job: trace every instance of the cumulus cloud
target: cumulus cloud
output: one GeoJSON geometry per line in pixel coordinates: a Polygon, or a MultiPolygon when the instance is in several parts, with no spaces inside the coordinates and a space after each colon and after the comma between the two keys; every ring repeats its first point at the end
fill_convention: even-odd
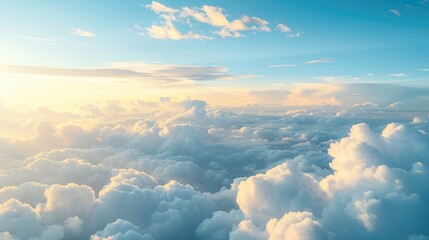
{"type": "Polygon", "coordinates": [[[270,239],[280,239],[284,236],[294,239],[344,239],[353,236],[357,239],[377,239],[385,237],[399,239],[405,239],[416,234],[427,235],[426,225],[428,218],[428,212],[422,209],[428,194],[422,183],[428,179],[426,155],[429,148],[428,135],[399,124],[390,124],[379,134],[371,131],[365,123],[352,126],[349,136],[331,145],[328,152],[334,158],[330,164],[333,173],[317,181],[312,180],[313,185],[301,184],[291,184],[290,176],[300,177],[301,171],[294,173],[289,166],[284,164],[276,167],[259,176],[264,183],[254,184],[258,175],[249,178],[241,183],[238,189],[237,201],[248,221],[261,231],[266,233],[270,239]],[[296,205],[294,199],[305,195],[311,193],[296,205]],[[279,205],[276,199],[287,199],[279,205]],[[280,213],[285,211],[285,215],[278,221],[280,213]],[[254,201],[256,203],[250,207],[246,205],[254,201]],[[280,184],[277,188],[270,184],[280,184]],[[264,196],[264,193],[277,193],[264,196]],[[392,231],[392,229],[402,229],[399,231],[392,231]],[[413,224],[408,223],[413,218],[413,224]],[[265,204],[268,200],[272,204],[265,204]],[[310,200],[307,204],[305,200],[310,200]]]}
{"type": "MultiPolygon", "coordinates": [[[[163,101],[155,103],[140,102],[82,106],[79,112],[61,114],[44,108],[30,113],[5,112],[8,117],[23,134],[2,136],[0,180],[0,238],[9,239],[270,239],[424,239],[429,233],[427,229],[429,193],[424,186],[429,180],[427,165],[429,150],[427,111],[402,108],[381,111],[374,105],[283,108],[278,109],[251,107],[232,109],[214,107],[201,100],[188,99],[181,102],[163,101]],[[27,150],[37,142],[41,145],[27,150]]],[[[391,86],[399,100],[426,94],[426,90],[391,86]]],[[[341,89],[359,93],[360,89],[373,88],[377,92],[377,86],[344,85],[341,89]]],[[[319,94],[317,88],[301,89],[300,95],[319,94]]],[[[5,132],[11,125],[0,125],[0,131],[5,132]]],[[[341,96],[336,89],[330,93],[342,100],[341,96]]],[[[294,91],[280,94],[294,95],[294,91]]]]}
{"type": "Polygon", "coordinates": [[[329,239],[329,235],[323,227],[321,223],[316,220],[312,213],[308,212],[289,212],[280,219],[271,219],[267,224],[267,231],[269,235],[269,239],[289,239],[293,240],[308,239],[329,239]]]}
{"type": "MultiPolygon", "coordinates": [[[[227,38],[231,37],[236,38],[244,36],[243,32],[272,32],[268,21],[259,17],[244,15],[240,18],[230,19],[223,8],[209,5],[205,5],[200,7],[191,7],[185,6],[179,9],[175,9],[153,0],[151,3],[146,5],[146,8],[151,10],[161,19],[160,23],[154,24],[147,28],[142,33],[142,27],[137,27],[141,35],[148,35],[153,38],[161,39],[182,40],[187,39],[210,40],[214,39],[214,34],[223,38],[227,38]],[[198,23],[203,23],[211,29],[205,34],[195,32],[191,29],[195,29],[198,23]],[[184,25],[190,30],[187,32],[179,31],[176,26],[178,24],[184,25]]],[[[292,34],[290,29],[285,24],[280,24],[276,26],[279,31],[288,32],[290,36],[299,36],[299,33],[292,34]],[[284,30],[289,29],[289,31],[284,30]]]]}
{"type": "Polygon", "coordinates": [[[92,235],[90,239],[93,240],[108,240],[106,239],[113,240],[152,240],[153,238],[148,234],[143,235],[139,233],[139,228],[133,224],[127,221],[118,218],[115,222],[107,224],[105,228],[101,231],[97,231],[96,234],[92,235]]]}

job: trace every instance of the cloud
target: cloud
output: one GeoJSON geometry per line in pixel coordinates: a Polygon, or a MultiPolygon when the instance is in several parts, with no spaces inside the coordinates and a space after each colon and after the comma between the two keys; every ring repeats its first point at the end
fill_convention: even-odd
{"type": "MultiPolygon", "coordinates": [[[[217,107],[195,99],[148,102],[139,101],[84,105],[71,113],[41,109],[24,113],[6,109],[0,120],[0,133],[12,127],[14,134],[1,135],[0,186],[0,237],[12,239],[280,239],[345,239],[353,235],[358,239],[419,239],[429,235],[427,227],[429,192],[425,187],[429,179],[426,159],[429,154],[427,108],[407,108],[399,104],[397,110],[365,102],[357,107],[348,104],[365,100],[354,96],[359,94],[379,104],[418,99],[429,95],[426,89],[380,84],[320,84],[280,90],[284,97],[333,98],[344,104],[337,106],[286,107],[276,108],[246,106],[239,108],[217,107]],[[381,88],[386,94],[386,99],[379,98],[381,88]]],[[[260,98],[270,94],[258,92],[260,98]]]]}
{"type": "Polygon", "coordinates": [[[97,36],[93,33],[79,28],[73,28],[71,32],[72,36],[73,35],[84,37],[93,37],[97,36]]]}
{"type": "Polygon", "coordinates": [[[394,15],[399,17],[400,15],[401,17],[401,14],[398,10],[394,9],[389,9],[389,12],[394,15]]]}
{"type": "Polygon", "coordinates": [[[285,25],[280,23],[281,24],[277,24],[276,27],[277,30],[283,33],[287,33],[287,36],[290,37],[299,37],[303,34],[300,32],[293,32],[292,29],[285,25]]]}
{"type": "Polygon", "coordinates": [[[267,221],[274,217],[281,218],[285,212],[311,210],[320,214],[323,204],[326,200],[325,193],[321,191],[315,179],[310,175],[305,174],[299,171],[295,170],[286,163],[285,163],[267,171],[265,174],[258,174],[249,178],[241,183],[238,187],[237,202],[239,206],[246,218],[250,218],[255,223],[259,224],[269,222],[267,221]],[[275,191],[275,195],[270,194],[275,191]],[[263,189],[263,191],[258,191],[263,189]]]}
{"type": "Polygon", "coordinates": [[[279,24],[275,27],[280,31],[286,33],[288,33],[292,31],[289,27],[283,24],[279,24]]]}
{"type": "Polygon", "coordinates": [[[392,104],[401,102],[402,108],[416,106],[420,106],[429,96],[428,88],[420,88],[408,87],[391,84],[357,83],[329,83],[327,84],[307,84],[295,87],[289,90],[290,92],[285,100],[285,104],[292,103],[300,103],[303,105],[327,105],[348,106],[346,107],[354,106],[368,102],[375,104],[380,107],[386,107],[392,104]],[[379,94],[381,90],[384,94],[379,94]]]}
{"type": "Polygon", "coordinates": [[[152,10],[153,11],[157,13],[173,13],[177,12],[177,10],[172,8],[167,7],[164,5],[158,2],[154,1],[152,1],[151,4],[146,5],[145,7],[152,10]]]}
{"type": "Polygon", "coordinates": [[[248,75],[230,75],[227,68],[219,66],[203,66],[179,65],[157,64],[152,64],[141,62],[123,62],[121,63],[114,63],[107,67],[71,69],[21,65],[0,65],[0,73],[21,74],[48,76],[82,77],[91,78],[105,78],[122,79],[128,81],[134,80],[139,81],[175,82],[188,81],[230,80],[250,78],[256,76],[248,75]]]}
{"type": "Polygon", "coordinates": [[[325,63],[329,63],[334,62],[334,59],[328,58],[322,58],[324,59],[319,59],[311,60],[304,63],[307,64],[314,64],[325,63]]]}
{"type": "Polygon", "coordinates": [[[210,40],[214,39],[213,33],[223,38],[227,38],[232,37],[236,38],[244,36],[243,32],[271,32],[268,21],[259,17],[243,15],[242,17],[235,19],[229,19],[223,8],[207,5],[192,8],[187,6],[185,6],[180,9],[176,9],[168,7],[156,1],[152,1],[152,3],[145,6],[147,8],[153,11],[161,20],[159,24],[154,24],[147,28],[146,27],[146,32],[142,32],[139,26],[140,35],[148,34],[151,38],[161,39],[182,40],[189,39],[210,40]],[[198,33],[193,30],[196,26],[193,22],[202,23],[210,27],[207,34],[198,33]],[[185,23],[184,27],[190,29],[187,33],[178,30],[176,24],[182,24],[185,23]]]}
{"type": "Polygon", "coordinates": [[[295,240],[304,239],[329,239],[329,234],[320,222],[315,218],[311,212],[289,212],[280,219],[271,219],[267,224],[267,231],[269,235],[269,239],[297,239],[295,240]]]}
{"type": "Polygon", "coordinates": [[[316,77],[316,79],[319,79],[328,82],[348,82],[353,83],[357,82],[360,78],[359,77],[345,76],[324,76],[322,77],[316,77]]]}
{"type": "Polygon", "coordinates": [[[409,76],[405,73],[391,73],[393,74],[389,74],[389,76],[394,77],[404,77],[409,76]]]}
{"type": "Polygon", "coordinates": [[[55,46],[53,45],[58,45],[57,41],[52,39],[38,37],[30,36],[20,36],[20,38],[33,41],[41,44],[55,46]]]}
{"type": "Polygon", "coordinates": [[[245,15],[240,19],[236,19],[231,21],[227,19],[223,9],[217,7],[205,5],[201,8],[196,8],[192,9],[184,6],[182,16],[187,17],[191,17],[195,20],[199,22],[208,24],[212,26],[222,28],[216,32],[219,35],[224,38],[227,37],[238,37],[242,36],[240,32],[252,30],[257,31],[270,32],[271,30],[268,26],[269,22],[260,18],[256,17],[249,17],[245,15]]]}
{"type": "Polygon", "coordinates": [[[201,40],[205,39],[209,40],[213,38],[206,36],[198,34],[191,32],[191,31],[185,34],[183,34],[177,30],[175,26],[173,25],[172,21],[166,21],[164,25],[153,25],[147,29],[148,34],[153,38],[160,39],[182,40],[185,39],[194,39],[201,40]]]}
{"type": "Polygon", "coordinates": [[[429,216],[427,211],[418,213],[429,195],[427,191],[419,185],[429,177],[425,163],[421,162],[427,152],[429,141],[428,135],[399,124],[388,124],[380,134],[371,131],[367,124],[358,124],[351,128],[349,136],[331,144],[328,152],[333,158],[330,165],[333,172],[317,181],[309,175],[310,182],[303,181],[304,173],[285,163],[241,182],[238,188],[237,201],[245,216],[246,225],[255,226],[250,228],[254,235],[265,233],[271,239],[277,239],[283,236],[294,239],[309,234],[308,239],[342,239],[352,234],[359,238],[376,239],[382,236],[405,239],[417,233],[425,235],[429,233],[424,227],[429,216]],[[389,231],[396,228],[401,228],[401,232],[389,231]],[[409,224],[407,219],[414,219],[413,224],[409,224]],[[279,216],[283,212],[287,213],[283,216],[279,216]],[[301,196],[305,199],[298,200],[301,196]]]}
{"type": "Polygon", "coordinates": [[[272,68],[276,68],[291,67],[295,67],[299,65],[293,64],[276,64],[274,65],[270,65],[267,67],[272,68]]]}
{"type": "Polygon", "coordinates": [[[91,236],[90,240],[154,240],[148,233],[143,235],[139,233],[139,228],[133,224],[127,221],[118,218],[115,222],[107,224],[105,228],[101,231],[97,231],[97,233],[91,236]]]}

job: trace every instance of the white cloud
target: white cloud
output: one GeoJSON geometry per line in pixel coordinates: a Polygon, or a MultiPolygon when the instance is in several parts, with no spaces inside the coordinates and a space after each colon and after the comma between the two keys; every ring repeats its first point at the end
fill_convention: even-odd
{"type": "Polygon", "coordinates": [[[398,10],[394,9],[389,9],[389,12],[394,15],[399,17],[400,15],[401,17],[401,14],[398,10]]]}
{"type": "Polygon", "coordinates": [[[265,174],[259,174],[251,177],[241,183],[238,187],[237,202],[246,217],[252,219],[253,222],[258,224],[265,223],[273,217],[281,218],[285,212],[298,211],[304,211],[309,209],[320,214],[321,208],[326,200],[324,191],[321,191],[315,179],[311,176],[303,173],[285,163],[267,171],[265,174]],[[275,195],[270,194],[275,191],[275,195]]]}
{"type": "Polygon", "coordinates": [[[359,82],[357,81],[361,78],[358,77],[346,76],[324,76],[320,77],[316,77],[314,78],[319,79],[328,82],[332,82],[343,83],[347,82],[352,83],[359,82]]]}
{"type": "MultiPolygon", "coordinates": [[[[81,78],[107,78],[120,79],[124,81],[135,81],[159,83],[166,83],[192,81],[227,80],[236,80],[257,77],[256,75],[235,75],[229,74],[227,67],[217,66],[204,66],[182,65],[158,64],[154,64],[142,62],[119,62],[110,64],[107,66],[96,68],[85,68],[69,69],[48,67],[20,65],[0,65],[0,73],[25,74],[37,76],[60,76],[81,78]]],[[[181,35],[177,37],[185,37],[181,35]]]]}
{"type": "Polygon", "coordinates": [[[295,67],[299,65],[293,64],[276,64],[274,65],[270,65],[267,67],[271,68],[275,68],[290,67],[295,67]]]}
{"type": "Polygon", "coordinates": [[[97,231],[97,233],[91,236],[90,240],[154,240],[149,234],[141,234],[139,228],[133,224],[127,221],[118,218],[115,222],[107,224],[105,228],[101,231],[97,231]]]}
{"type": "Polygon", "coordinates": [[[307,64],[314,64],[325,63],[329,63],[334,62],[334,59],[328,58],[322,58],[324,59],[320,59],[310,60],[304,63],[307,64]]]}
{"type": "MultiPolygon", "coordinates": [[[[251,106],[233,109],[210,106],[204,101],[188,99],[182,102],[116,102],[103,105],[88,105],[73,113],[58,113],[45,109],[25,113],[7,112],[0,117],[0,123],[14,122],[13,128],[25,133],[0,137],[0,239],[88,239],[255,239],[345,239],[353,235],[358,239],[419,239],[429,235],[427,228],[429,193],[425,186],[429,179],[428,161],[429,147],[427,110],[414,107],[410,110],[398,105],[400,112],[378,107],[397,101],[404,101],[429,95],[428,90],[389,85],[353,84],[337,85],[331,88],[327,90],[325,85],[310,86],[278,92],[289,97],[334,97],[344,105],[336,107],[284,107],[276,109],[251,106]],[[360,94],[371,100],[353,108],[351,103],[362,102],[364,98],[348,99],[360,94]],[[380,88],[389,95],[380,100],[380,88]],[[44,148],[27,149],[37,143],[44,148]],[[10,147],[21,154],[11,155],[10,147]],[[390,123],[393,119],[401,123],[390,123]]],[[[12,125],[0,124],[0,133],[12,125]]]]}
{"type": "Polygon", "coordinates": [[[286,33],[288,33],[292,31],[289,27],[283,24],[279,24],[275,27],[280,31],[286,33]]]}
{"type": "Polygon", "coordinates": [[[289,212],[280,219],[271,219],[267,224],[267,231],[269,234],[269,240],[284,239],[298,240],[303,239],[329,239],[329,234],[324,228],[322,224],[315,218],[311,212],[289,212]]]}
{"type": "Polygon", "coordinates": [[[389,76],[394,77],[404,77],[409,76],[405,73],[391,73],[393,74],[389,74],[389,76]]]}
{"type": "Polygon", "coordinates": [[[93,33],[86,30],[85,30],[78,28],[73,28],[71,32],[73,35],[85,37],[94,37],[97,36],[93,33]]]}

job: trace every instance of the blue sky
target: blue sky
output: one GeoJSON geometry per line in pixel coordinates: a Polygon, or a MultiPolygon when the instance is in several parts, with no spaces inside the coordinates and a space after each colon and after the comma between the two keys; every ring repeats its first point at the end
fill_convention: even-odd
{"type": "Polygon", "coordinates": [[[230,75],[237,76],[238,81],[205,81],[208,86],[258,87],[286,84],[324,82],[366,82],[389,83],[414,86],[426,86],[429,73],[429,4],[428,0],[386,1],[343,1],[337,0],[305,1],[164,1],[154,2],[141,0],[137,1],[57,1],[44,0],[40,1],[0,1],[0,64],[34,66],[65,69],[99,68],[122,62],[139,62],[172,65],[211,66],[225,67],[230,75]],[[170,22],[181,35],[178,39],[154,35],[149,30],[154,26],[166,27],[166,15],[175,18],[170,22]],[[209,6],[214,11],[226,17],[229,26],[217,25],[208,18],[203,6],[209,6]],[[231,25],[234,20],[244,23],[247,29],[235,31],[231,25]],[[161,6],[175,12],[157,11],[153,6],[161,6]],[[196,13],[206,17],[202,21],[195,18],[196,13]],[[226,30],[231,36],[221,36],[221,30],[226,30]],[[185,14],[185,8],[194,12],[185,14]],[[266,23],[260,25],[255,18],[266,23]],[[285,28],[281,32],[279,23],[285,28]],[[186,35],[190,32],[197,35],[186,35]],[[249,19],[246,23],[245,16],[249,19]]]}

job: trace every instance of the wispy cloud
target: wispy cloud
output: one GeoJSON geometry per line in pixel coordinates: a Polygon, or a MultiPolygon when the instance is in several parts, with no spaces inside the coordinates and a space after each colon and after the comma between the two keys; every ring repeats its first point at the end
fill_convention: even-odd
{"type": "Polygon", "coordinates": [[[178,10],[171,8],[168,7],[158,2],[154,1],[150,2],[152,3],[145,6],[143,6],[159,14],[160,13],[174,13],[178,12],[178,10]]]}
{"type": "Polygon", "coordinates": [[[271,68],[276,68],[291,67],[295,67],[299,65],[293,64],[276,64],[274,65],[270,65],[266,67],[271,68]]]}
{"type": "Polygon", "coordinates": [[[389,9],[389,12],[396,16],[399,16],[397,17],[401,16],[401,14],[398,10],[394,9],[389,9]]]}
{"type": "Polygon", "coordinates": [[[38,66],[16,65],[0,65],[0,73],[13,74],[23,74],[45,76],[55,76],[97,78],[105,78],[126,79],[140,81],[174,82],[189,81],[231,80],[234,80],[259,77],[255,75],[235,75],[229,74],[227,68],[219,66],[199,66],[179,65],[157,64],[150,64],[142,62],[122,62],[109,65],[108,67],[92,68],[78,68],[74,69],[62,68],[55,68],[38,66]]]}
{"type": "Polygon", "coordinates": [[[334,62],[334,59],[330,58],[322,58],[324,59],[319,59],[311,60],[304,63],[307,64],[316,64],[325,63],[329,63],[334,62]]]}
{"type": "Polygon", "coordinates": [[[41,44],[48,45],[58,45],[58,43],[54,40],[45,38],[30,36],[20,36],[21,39],[31,40],[32,41],[37,42],[41,44]]]}
{"type": "Polygon", "coordinates": [[[405,73],[391,73],[393,74],[389,74],[388,76],[395,77],[404,77],[409,76],[405,73]]]}
{"type": "Polygon", "coordinates": [[[71,32],[73,35],[85,37],[94,37],[97,36],[93,33],[89,31],[78,28],[73,28],[71,32]]]}
{"type": "Polygon", "coordinates": [[[345,83],[350,82],[348,83],[353,83],[359,80],[360,79],[359,77],[347,76],[323,76],[319,77],[314,77],[317,79],[322,80],[326,82],[340,82],[345,83]]]}
{"type": "Polygon", "coordinates": [[[300,37],[301,35],[301,33],[299,32],[293,32],[292,29],[284,24],[280,24],[282,23],[278,24],[277,23],[276,28],[277,30],[283,33],[286,33],[288,37],[300,37]]]}
{"type": "Polygon", "coordinates": [[[280,31],[286,33],[290,33],[292,30],[287,26],[283,24],[279,24],[275,27],[280,31]]]}
{"type": "Polygon", "coordinates": [[[425,72],[429,72],[429,68],[422,68],[418,69],[414,69],[417,71],[425,72]]]}

